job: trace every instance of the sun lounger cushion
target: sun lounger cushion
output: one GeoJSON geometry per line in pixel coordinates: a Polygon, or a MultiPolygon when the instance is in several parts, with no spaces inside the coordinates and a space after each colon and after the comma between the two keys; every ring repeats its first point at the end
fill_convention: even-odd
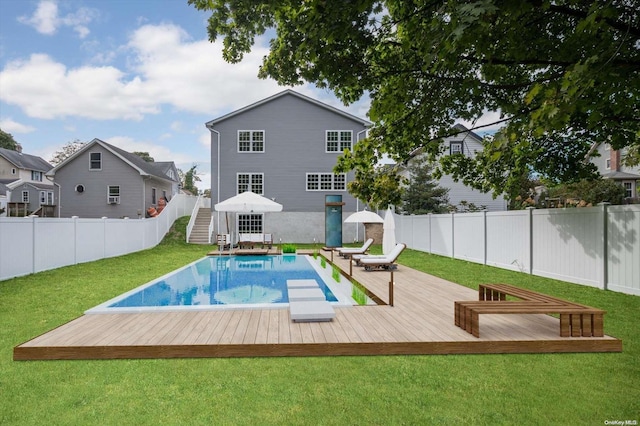
{"type": "Polygon", "coordinates": [[[335,316],[335,312],[330,303],[326,301],[313,301],[289,302],[291,320],[295,322],[310,322],[331,321],[335,316]]]}

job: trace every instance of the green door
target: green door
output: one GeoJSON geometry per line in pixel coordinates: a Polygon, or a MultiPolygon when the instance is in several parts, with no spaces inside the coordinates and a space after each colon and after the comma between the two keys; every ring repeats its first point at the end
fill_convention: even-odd
{"type": "Polygon", "coordinates": [[[328,247],[338,247],[342,246],[342,207],[344,204],[342,201],[342,195],[325,195],[325,245],[328,247]]]}

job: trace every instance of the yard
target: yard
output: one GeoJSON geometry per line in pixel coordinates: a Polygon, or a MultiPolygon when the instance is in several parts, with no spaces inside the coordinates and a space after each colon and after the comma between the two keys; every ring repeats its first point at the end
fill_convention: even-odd
{"type": "MultiPolygon", "coordinates": [[[[86,309],[203,256],[205,247],[183,245],[184,237],[179,232],[154,249],[115,258],[64,268],[0,282],[0,424],[311,424],[440,424],[454,422],[468,424],[604,424],[608,420],[640,420],[640,395],[637,384],[640,380],[640,331],[636,316],[640,310],[640,298],[507,271],[408,250],[400,258],[402,264],[475,288],[482,282],[510,283],[607,310],[604,332],[623,340],[623,353],[598,354],[397,356],[349,357],[135,360],[12,362],[13,347],[78,316],[86,309]]],[[[185,220],[176,222],[181,230],[185,220]]]]}

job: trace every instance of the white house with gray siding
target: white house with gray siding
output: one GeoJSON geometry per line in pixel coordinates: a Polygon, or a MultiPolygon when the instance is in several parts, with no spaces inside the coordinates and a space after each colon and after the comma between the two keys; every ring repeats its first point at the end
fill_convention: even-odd
{"type": "Polygon", "coordinates": [[[179,177],[174,162],[147,162],[140,157],[98,139],[93,140],[48,172],[47,176],[51,178],[59,193],[59,217],[68,217],[77,216],[85,218],[144,218],[149,208],[157,209],[162,197],[169,201],[178,191],[179,177]]]}
{"type": "MultiPolygon", "coordinates": [[[[333,171],[339,155],[346,149],[351,149],[358,140],[364,139],[370,122],[291,90],[286,90],[277,94],[205,123],[211,134],[212,183],[211,196],[214,204],[245,191],[254,191],[283,205],[283,211],[278,213],[228,214],[212,212],[216,233],[272,233],[275,242],[324,242],[325,195],[341,195],[344,205],[342,209],[343,217],[364,207],[347,192],[347,182],[353,178],[351,174],[336,175],[333,171]]],[[[354,224],[343,224],[343,241],[353,241],[358,234],[354,224]]]]}
{"type": "Polygon", "coordinates": [[[595,149],[598,155],[591,155],[590,160],[598,169],[598,171],[604,178],[613,180],[623,186],[625,190],[625,198],[630,202],[638,202],[640,183],[640,166],[632,167],[624,165],[622,160],[626,154],[626,149],[620,150],[613,150],[610,145],[605,143],[599,143],[595,149]]]}
{"type": "MultiPolygon", "coordinates": [[[[451,175],[443,175],[437,183],[440,187],[448,188],[449,205],[460,206],[463,201],[478,207],[485,206],[487,211],[503,211],[507,210],[507,201],[501,193],[495,199],[492,193],[484,193],[468,186],[460,181],[456,182],[451,175]]],[[[442,143],[443,145],[443,155],[447,155],[461,153],[472,158],[479,152],[483,151],[482,137],[471,131],[461,124],[456,124],[453,129],[461,132],[456,135],[445,138],[442,143]]],[[[409,178],[408,170],[405,168],[401,172],[405,177],[409,178]]],[[[420,149],[413,154],[420,155],[420,149]]]]}

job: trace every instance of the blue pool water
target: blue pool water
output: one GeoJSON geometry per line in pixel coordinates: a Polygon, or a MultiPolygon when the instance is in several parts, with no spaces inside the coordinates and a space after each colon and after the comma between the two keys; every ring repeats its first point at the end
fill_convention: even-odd
{"type": "Polygon", "coordinates": [[[285,256],[220,256],[204,258],[109,301],[93,309],[126,308],[164,307],[174,306],[255,305],[288,303],[287,280],[294,279],[315,279],[329,302],[338,300],[332,291],[311,264],[307,256],[285,256]]]}

